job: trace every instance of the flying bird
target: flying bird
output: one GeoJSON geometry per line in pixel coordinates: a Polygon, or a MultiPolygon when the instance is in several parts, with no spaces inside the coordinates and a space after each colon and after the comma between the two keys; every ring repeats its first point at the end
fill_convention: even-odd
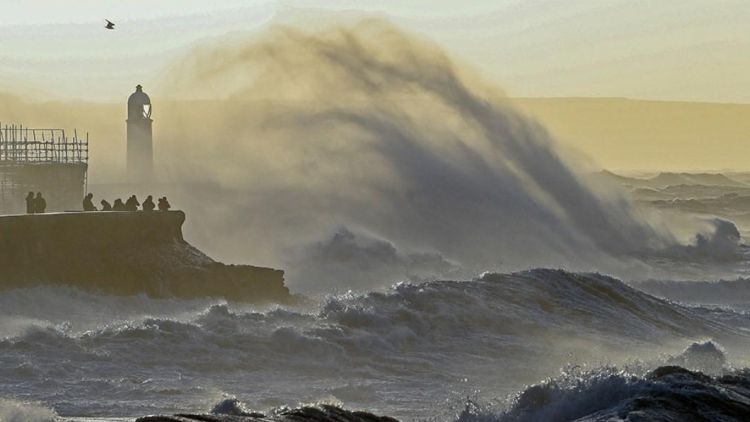
{"type": "Polygon", "coordinates": [[[105,26],[106,29],[110,30],[114,30],[115,28],[115,24],[112,22],[106,19],[104,20],[108,23],[105,26]]]}

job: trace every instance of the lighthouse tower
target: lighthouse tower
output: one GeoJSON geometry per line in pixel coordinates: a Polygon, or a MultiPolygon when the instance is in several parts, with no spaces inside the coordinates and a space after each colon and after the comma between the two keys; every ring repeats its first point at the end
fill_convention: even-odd
{"type": "Polygon", "coordinates": [[[149,181],[153,174],[153,154],[152,123],[151,114],[152,110],[149,96],[143,92],[141,85],[136,85],[136,91],[128,98],[127,137],[127,166],[128,176],[131,181],[138,182],[149,181]]]}

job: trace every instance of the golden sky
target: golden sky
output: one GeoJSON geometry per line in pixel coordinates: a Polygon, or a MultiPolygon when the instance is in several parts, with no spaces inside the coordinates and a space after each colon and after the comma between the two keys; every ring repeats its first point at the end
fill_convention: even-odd
{"type": "Polygon", "coordinates": [[[750,169],[750,105],[684,102],[630,100],[619,98],[549,98],[545,99],[515,99],[514,103],[524,111],[541,120],[560,142],[583,152],[601,166],[612,171],[630,173],[662,171],[746,171],[750,169]]]}
{"type": "MultiPolygon", "coordinates": [[[[267,1],[263,0],[81,0],[65,2],[55,0],[4,0],[0,25],[0,94],[7,91],[27,100],[105,102],[107,111],[117,110],[139,82],[154,98],[157,131],[160,117],[159,94],[172,77],[168,67],[197,45],[222,44],[224,40],[255,36],[275,23],[307,26],[331,18],[355,19],[368,16],[383,17],[402,29],[430,39],[512,97],[525,99],[515,101],[523,110],[541,120],[560,141],[583,152],[604,168],[629,171],[750,169],[750,104],[750,82],[750,0],[547,0],[421,1],[409,0],[369,2],[346,0],[267,1]],[[105,17],[117,23],[115,32],[103,29],[105,17]]],[[[63,120],[46,122],[52,125],[86,127],[86,117],[63,112],[52,113],[63,120]]],[[[24,119],[8,101],[0,106],[5,121],[22,119],[25,124],[44,124],[24,119]]],[[[117,115],[106,126],[116,131],[124,117],[117,115]]],[[[116,136],[105,143],[119,148],[121,140],[116,136]]],[[[104,109],[86,106],[91,114],[104,109]]],[[[65,111],[61,103],[47,107],[65,111]]]]}
{"type": "Polygon", "coordinates": [[[430,38],[498,84],[512,96],[537,97],[621,97],[666,100],[750,103],[750,2],[743,0],[533,0],[490,0],[461,2],[442,0],[389,0],[374,2],[335,0],[273,1],[259,0],[78,0],[72,3],[53,0],[4,0],[0,25],[0,89],[18,88],[44,96],[108,99],[118,99],[138,81],[150,86],[169,77],[164,66],[197,43],[212,42],[223,36],[243,36],[261,31],[271,22],[311,22],[327,15],[380,16],[405,29],[430,38]],[[105,17],[118,23],[116,32],[102,29],[105,17]]]}

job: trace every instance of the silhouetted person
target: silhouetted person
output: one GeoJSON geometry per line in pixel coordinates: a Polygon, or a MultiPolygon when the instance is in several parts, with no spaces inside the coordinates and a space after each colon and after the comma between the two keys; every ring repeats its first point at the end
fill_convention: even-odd
{"type": "Polygon", "coordinates": [[[166,197],[163,197],[158,200],[158,209],[161,211],[168,211],[171,207],[166,197]]]}
{"type": "Polygon", "coordinates": [[[35,208],[34,203],[35,199],[34,197],[34,193],[30,191],[27,195],[25,199],[26,203],[26,212],[27,214],[31,214],[35,213],[35,208]]]}
{"type": "Polygon", "coordinates": [[[112,211],[113,209],[112,205],[107,201],[103,199],[100,203],[102,208],[102,211],[112,211]]]}
{"type": "Polygon", "coordinates": [[[155,204],[154,204],[152,195],[150,195],[143,201],[142,206],[143,211],[153,211],[155,208],[155,204]]]}
{"type": "Polygon", "coordinates": [[[127,211],[137,211],[140,204],[135,195],[133,195],[125,202],[125,207],[127,211]]]}
{"type": "Polygon", "coordinates": [[[119,198],[117,198],[114,202],[112,209],[114,211],[125,211],[127,210],[125,205],[121,199],[119,198]]]}
{"type": "Polygon", "coordinates": [[[88,193],[85,197],[82,204],[83,206],[83,210],[87,212],[93,211],[97,211],[97,208],[94,206],[93,201],[93,195],[92,193],[88,193]]]}
{"type": "Polygon", "coordinates": [[[44,213],[46,209],[47,204],[41,193],[42,192],[37,192],[36,196],[34,199],[33,204],[34,212],[37,213],[44,213]]]}

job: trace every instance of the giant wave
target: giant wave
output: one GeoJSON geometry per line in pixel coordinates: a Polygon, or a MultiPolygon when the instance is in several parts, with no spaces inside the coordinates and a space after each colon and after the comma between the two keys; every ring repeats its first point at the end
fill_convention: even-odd
{"type": "MultiPolygon", "coordinates": [[[[661,260],[648,260],[652,255],[683,261],[741,261],[745,259],[731,225],[717,221],[688,248],[666,225],[637,207],[612,183],[597,189],[584,175],[591,166],[561,146],[540,123],[516,110],[501,91],[452,58],[438,46],[381,20],[369,19],[352,24],[328,25],[318,31],[276,26],[256,37],[244,37],[221,45],[206,44],[174,65],[164,95],[180,99],[165,105],[164,139],[170,179],[186,189],[181,196],[202,226],[189,228],[197,244],[212,244],[211,253],[231,262],[261,255],[269,265],[286,269],[291,290],[316,293],[351,288],[364,292],[383,287],[395,279],[465,278],[485,269],[510,271],[545,265],[635,277],[653,275],[661,260]],[[216,233],[221,233],[223,246],[216,246],[216,233]]],[[[674,265],[667,270],[678,273],[686,265],[674,265]]]]}

